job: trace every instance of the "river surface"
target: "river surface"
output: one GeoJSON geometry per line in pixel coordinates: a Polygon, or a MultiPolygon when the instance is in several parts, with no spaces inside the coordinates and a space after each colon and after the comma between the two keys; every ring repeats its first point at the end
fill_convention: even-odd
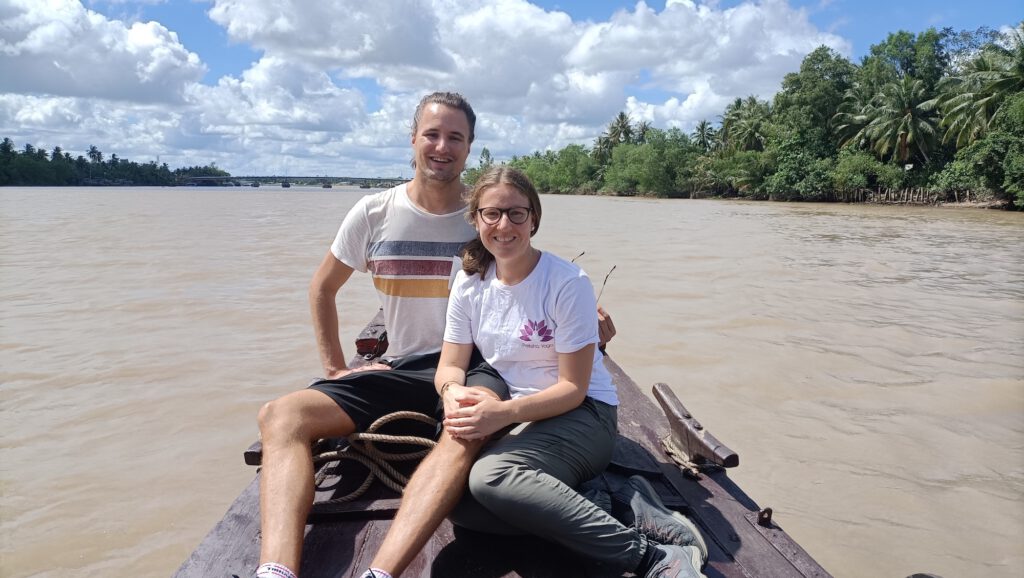
{"type": "MultiPolygon", "coordinates": [[[[1024,215],[988,210],[543,196],[544,218],[536,245],[581,263],[597,286],[615,265],[601,299],[620,331],[608,351],[643,388],[666,381],[710,431],[742,456],[731,476],[824,566],[837,576],[903,577],[918,571],[952,577],[1024,575],[1024,215]]],[[[178,567],[254,475],[240,454],[256,437],[255,415],[261,403],[302,386],[320,373],[306,298],[307,282],[332,240],[344,213],[367,190],[264,187],[259,189],[131,188],[0,188],[0,576],[166,576],[178,567]]],[[[356,275],[340,296],[342,342],[348,346],[377,306],[369,279],[356,275]]]]}

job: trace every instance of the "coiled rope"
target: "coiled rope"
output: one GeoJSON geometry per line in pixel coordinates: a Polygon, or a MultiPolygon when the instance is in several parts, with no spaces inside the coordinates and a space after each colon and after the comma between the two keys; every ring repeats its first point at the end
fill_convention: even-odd
{"type": "MultiPolygon", "coordinates": [[[[314,464],[335,461],[349,460],[361,463],[370,470],[360,486],[348,494],[321,503],[337,503],[348,502],[358,499],[372,486],[374,479],[378,479],[387,486],[401,494],[409,478],[392,466],[390,462],[400,462],[422,459],[437,445],[433,439],[408,435],[395,435],[376,433],[380,428],[389,423],[400,420],[414,420],[436,427],[437,420],[421,413],[409,411],[400,411],[383,416],[374,422],[363,432],[357,432],[347,437],[349,445],[345,448],[321,453],[313,456],[314,464]],[[424,446],[422,450],[398,453],[384,451],[375,446],[375,442],[424,446]]],[[[329,468],[321,468],[315,479],[315,486],[319,487],[329,474],[329,468]]]]}

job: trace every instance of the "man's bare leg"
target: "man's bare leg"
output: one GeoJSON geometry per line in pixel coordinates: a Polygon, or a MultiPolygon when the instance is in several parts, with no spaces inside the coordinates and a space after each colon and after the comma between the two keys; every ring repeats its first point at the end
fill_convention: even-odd
{"type": "Polygon", "coordinates": [[[263,449],[262,467],[260,479],[261,548],[260,563],[271,562],[283,565],[298,574],[306,520],[313,501],[314,485],[311,444],[321,438],[348,436],[355,430],[355,423],[330,397],[320,391],[308,389],[291,393],[261,407],[258,418],[263,449]]]}
{"type": "Polygon", "coordinates": [[[407,483],[399,509],[379,550],[372,562],[372,566],[389,572],[393,577],[398,577],[419,553],[436,529],[459,501],[466,487],[470,469],[487,440],[470,441],[453,438],[443,431],[439,443],[421,463],[407,483]]]}

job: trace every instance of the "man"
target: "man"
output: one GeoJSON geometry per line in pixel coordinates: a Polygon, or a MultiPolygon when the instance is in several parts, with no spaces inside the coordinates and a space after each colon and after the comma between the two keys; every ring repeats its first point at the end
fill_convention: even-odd
{"type": "MultiPolygon", "coordinates": [[[[365,428],[378,417],[399,410],[413,410],[435,415],[439,406],[432,379],[442,339],[449,282],[460,246],[476,234],[464,218],[462,174],[474,138],[475,115],[469,103],[457,93],[435,93],[424,97],[416,108],[412,130],[414,179],[406,184],[363,199],[347,214],[335,241],[316,272],[308,290],[320,356],[327,378],[306,390],[294,392],[265,405],[258,416],[264,453],[260,494],[262,544],[258,576],[293,577],[300,565],[304,525],[314,496],[310,444],[319,438],[342,437],[365,428]],[[382,302],[389,339],[389,363],[376,363],[355,369],[348,368],[338,334],[337,292],[355,270],[370,271],[382,302]]],[[[442,434],[438,446],[421,464],[406,491],[402,506],[375,562],[398,573],[410,562],[461,495],[469,469],[484,441],[455,440],[442,434]]],[[[503,381],[488,366],[477,362],[466,383],[499,398],[507,395],[503,381]]],[[[602,340],[614,335],[614,325],[602,312],[602,340]]]]}

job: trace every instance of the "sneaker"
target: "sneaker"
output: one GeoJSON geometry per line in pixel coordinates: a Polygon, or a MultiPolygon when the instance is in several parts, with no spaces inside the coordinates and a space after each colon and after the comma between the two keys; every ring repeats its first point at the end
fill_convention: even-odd
{"type": "Polygon", "coordinates": [[[702,554],[695,546],[651,545],[657,549],[656,555],[660,556],[645,574],[643,578],[692,578],[705,577],[701,571],[702,561],[702,554]]]}
{"type": "Polygon", "coordinates": [[[641,476],[635,475],[629,478],[626,484],[615,493],[615,497],[620,499],[628,505],[628,511],[623,514],[625,524],[635,527],[648,538],[660,544],[695,547],[699,554],[702,562],[707,560],[707,546],[697,526],[683,514],[668,509],[663,503],[657,493],[647,480],[641,476]]]}

